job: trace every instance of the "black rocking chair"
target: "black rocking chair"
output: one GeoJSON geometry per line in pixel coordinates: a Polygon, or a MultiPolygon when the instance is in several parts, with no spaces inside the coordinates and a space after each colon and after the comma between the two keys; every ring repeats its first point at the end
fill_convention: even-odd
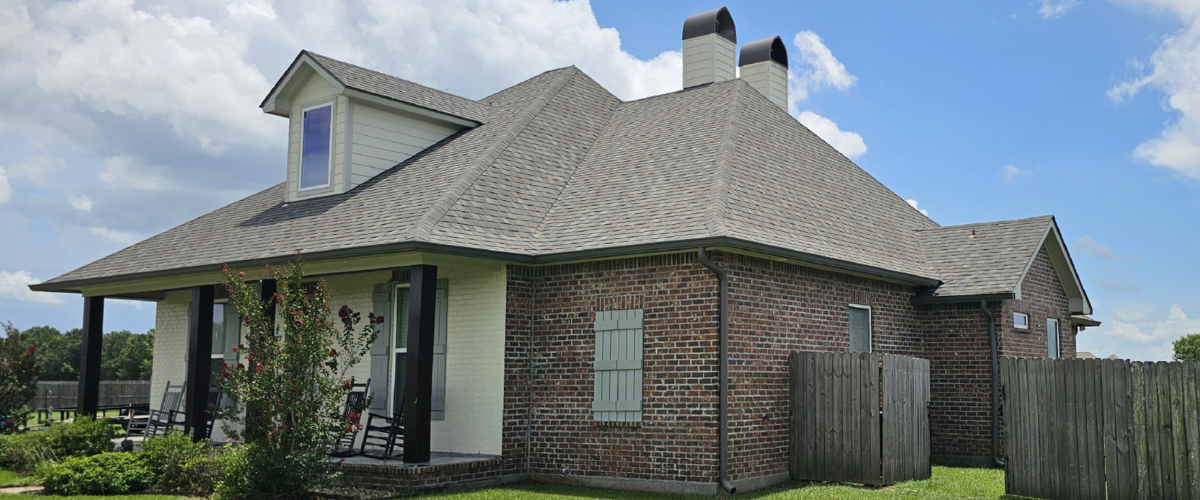
{"type": "MultiPolygon", "coordinates": [[[[365,383],[356,383],[352,384],[350,392],[347,394],[343,409],[334,427],[330,429],[330,433],[340,433],[340,422],[347,422],[352,413],[361,413],[365,408],[370,387],[371,380],[367,379],[365,383]]],[[[332,449],[327,454],[333,457],[348,457],[356,455],[355,445],[359,432],[357,428],[359,421],[353,421],[350,425],[354,426],[352,431],[338,440],[332,449]]]]}
{"type": "Polygon", "coordinates": [[[364,428],[364,435],[360,447],[359,455],[382,460],[391,460],[402,459],[404,446],[403,396],[397,401],[398,407],[391,417],[372,413],[368,415],[367,423],[364,428]]]}
{"type": "Polygon", "coordinates": [[[179,407],[182,403],[186,384],[172,385],[168,380],[159,408],[142,415],[131,414],[129,423],[126,430],[126,438],[137,436],[148,438],[164,434],[178,425],[182,425],[182,421],[175,421],[176,417],[179,413],[179,407]]]}

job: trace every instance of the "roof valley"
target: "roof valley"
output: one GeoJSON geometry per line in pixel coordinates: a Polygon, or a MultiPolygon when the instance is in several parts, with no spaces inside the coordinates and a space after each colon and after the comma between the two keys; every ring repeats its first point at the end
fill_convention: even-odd
{"type": "Polygon", "coordinates": [[[558,93],[580,71],[572,66],[560,76],[528,106],[514,122],[499,136],[497,141],[485,150],[473,163],[471,168],[455,182],[447,193],[443,194],[425,215],[413,226],[412,238],[417,241],[423,241],[428,239],[436,226],[450,210],[487,169],[509,146],[558,93]]]}

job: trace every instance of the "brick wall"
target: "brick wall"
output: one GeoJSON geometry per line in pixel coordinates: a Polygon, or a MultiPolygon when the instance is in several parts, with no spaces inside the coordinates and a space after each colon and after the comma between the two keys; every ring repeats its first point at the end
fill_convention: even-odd
{"type": "Polygon", "coordinates": [[[506,413],[505,440],[506,463],[519,463],[524,458],[517,449],[521,443],[529,446],[528,468],[523,472],[713,483],[717,475],[717,321],[717,283],[713,274],[699,264],[694,253],[542,267],[509,266],[508,293],[513,303],[508,312],[508,338],[515,343],[507,348],[506,399],[518,403],[506,413]],[[623,309],[639,305],[644,311],[643,422],[599,425],[592,416],[595,311],[604,308],[623,309]],[[533,394],[525,401],[532,406],[530,442],[523,443],[521,420],[526,416],[520,405],[525,377],[533,394]],[[522,371],[531,365],[532,373],[522,371]]]}
{"type": "MultiPolygon", "coordinates": [[[[978,303],[922,305],[919,316],[926,349],[924,357],[930,360],[931,400],[930,417],[932,454],[942,463],[971,463],[986,465],[985,459],[991,455],[991,403],[990,342],[986,318],[978,303]]],[[[1000,311],[1000,302],[989,303],[989,310],[1000,311]]]]}
{"type": "Polygon", "coordinates": [[[186,361],[190,291],[169,291],[164,299],[156,305],[155,336],[153,350],[150,396],[151,407],[157,410],[161,402],[163,393],[168,381],[176,385],[182,383],[186,377],[186,361]]]}
{"type": "Polygon", "coordinates": [[[716,254],[713,258],[726,269],[730,277],[730,373],[732,380],[730,396],[730,477],[735,480],[787,472],[789,452],[789,386],[788,357],[792,351],[849,351],[849,304],[870,305],[872,351],[919,356],[923,353],[923,339],[918,333],[914,308],[909,302],[914,290],[907,286],[736,254],[716,254]]]}
{"type": "Polygon", "coordinates": [[[1059,323],[1060,337],[1060,348],[1063,358],[1075,358],[1076,346],[1075,335],[1069,320],[1069,300],[1064,291],[1046,249],[1040,249],[1021,286],[1022,299],[1005,301],[1003,315],[1003,327],[1001,331],[1001,351],[1003,356],[1030,357],[1048,357],[1047,337],[1047,319],[1057,319],[1059,323]],[[1029,329],[1017,329],[1013,327],[1013,312],[1023,312],[1029,315],[1029,329]]]}

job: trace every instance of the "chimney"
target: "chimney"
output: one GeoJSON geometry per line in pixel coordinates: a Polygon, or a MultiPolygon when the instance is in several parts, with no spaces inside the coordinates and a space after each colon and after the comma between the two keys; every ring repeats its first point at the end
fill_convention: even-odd
{"type": "Polygon", "coordinates": [[[786,112],[788,108],[788,64],[786,48],[779,35],[743,44],[739,59],[740,77],[749,84],[786,112]]]}
{"type": "Polygon", "coordinates": [[[733,19],[725,7],[692,15],[685,20],[683,31],[683,88],[687,88],[710,83],[735,79],[736,33],[733,19]]]}

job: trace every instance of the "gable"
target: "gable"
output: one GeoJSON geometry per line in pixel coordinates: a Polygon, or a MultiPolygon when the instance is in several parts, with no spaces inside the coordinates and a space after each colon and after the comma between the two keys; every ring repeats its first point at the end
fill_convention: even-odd
{"type": "Polygon", "coordinates": [[[1015,299],[1022,300],[1022,287],[1042,248],[1046,251],[1061,286],[1068,299],[1070,312],[1074,314],[1091,314],[1092,310],[1090,302],[1082,285],[1069,253],[1056,224],[1052,220],[1044,235],[1038,248],[1030,258],[1013,291],[1015,299]]]}

